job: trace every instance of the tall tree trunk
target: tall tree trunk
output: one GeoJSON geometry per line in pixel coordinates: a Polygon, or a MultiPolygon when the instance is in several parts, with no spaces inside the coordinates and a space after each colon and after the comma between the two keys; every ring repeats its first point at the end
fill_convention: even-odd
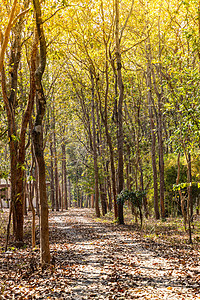
{"type": "Polygon", "coordinates": [[[99,217],[100,217],[99,200],[99,180],[98,167],[97,154],[96,135],[95,117],[94,98],[94,77],[91,70],[90,74],[91,76],[92,93],[91,102],[92,126],[92,130],[93,134],[92,133],[93,143],[93,153],[94,167],[95,185],[95,206],[96,216],[99,217]]]}
{"type": "Polygon", "coordinates": [[[160,181],[160,201],[161,217],[164,218],[165,218],[165,212],[164,195],[164,173],[164,166],[163,147],[163,136],[162,121],[163,123],[162,116],[162,109],[161,105],[162,93],[160,94],[159,92],[158,99],[158,134],[159,152],[159,171],[160,181]]]}
{"type": "MultiPolygon", "coordinates": [[[[160,16],[159,14],[158,25],[158,30],[159,50],[159,57],[158,72],[157,72],[159,77],[157,83],[156,78],[156,76],[152,65],[150,61],[153,80],[154,88],[158,101],[157,125],[158,139],[159,162],[159,169],[160,189],[160,202],[161,216],[164,220],[165,216],[164,189],[165,188],[164,177],[164,164],[163,143],[163,115],[162,111],[163,91],[163,82],[161,68],[161,61],[162,57],[161,56],[162,52],[161,47],[160,24],[160,16]]],[[[149,44],[149,54],[151,58],[151,53],[150,42],[149,44]]],[[[152,103],[154,106],[153,102],[152,103]]]]}
{"type": "Polygon", "coordinates": [[[94,208],[94,194],[92,194],[91,197],[91,208],[94,208]]]}
{"type": "MultiPolygon", "coordinates": [[[[105,172],[107,172],[107,176],[104,187],[107,191],[106,196],[107,194],[109,198],[108,209],[110,211],[112,211],[112,196],[113,194],[114,210],[115,219],[117,219],[117,215],[118,215],[117,211],[116,192],[116,179],[114,161],[114,154],[112,141],[108,126],[108,104],[109,82],[109,71],[108,64],[109,60],[108,53],[108,45],[110,37],[111,36],[108,37],[105,32],[105,24],[104,5],[102,0],[101,3],[101,15],[103,23],[103,39],[105,50],[105,68],[106,86],[104,100],[105,100],[104,105],[104,113],[103,111],[101,101],[101,97],[98,89],[98,94],[101,118],[105,128],[106,138],[107,143],[109,148],[110,159],[111,165],[111,181],[110,183],[109,166],[109,162],[107,159],[105,167],[105,172]]],[[[107,212],[107,208],[106,206],[106,210],[107,212]]]]}
{"type": "Polygon", "coordinates": [[[149,109],[150,126],[151,130],[151,154],[152,162],[153,176],[154,196],[154,206],[155,218],[158,219],[160,218],[158,202],[158,191],[157,176],[156,157],[156,141],[155,130],[153,113],[152,108],[152,92],[151,73],[151,67],[150,48],[149,50],[150,45],[148,43],[147,52],[147,57],[148,61],[147,66],[147,98],[149,109]]]}
{"type": "Polygon", "coordinates": [[[104,184],[100,184],[100,194],[101,202],[102,210],[102,214],[104,217],[107,212],[106,196],[105,188],[104,184]]]}
{"type": "Polygon", "coordinates": [[[61,186],[59,183],[59,202],[62,213],[63,211],[63,207],[64,209],[63,202],[63,198],[62,185],[61,187],[62,183],[62,178],[61,180],[61,186]]]}
{"type": "Polygon", "coordinates": [[[108,206],[108,210],[111,211],[112,211],[112,192],[110,179],[109,168],[109,163],[107,160],[106,165],[106,171],[108,175],[107,176],[107,188],[109,200],[108,206]]]}
{"type": "MultiPolygon", "coordinates": [[[[141,189],[144,193],[145,190],[144,189],[144,182],[143,173],[143,169],[141,159],[139,163],[140,167],[140,183],[141,189]]],[[[149,214],[147,203],[147,199],[146,195],[144,195],[143,200],[143,204],[145,213],[145,217],[148,218],[149,214]]]]}
{"type": "Polygon", "coordinates": [[[70,208],[72,205],[72,201],[71,188],[71,181],[69,177],[68,179],[68,184],[69,198],[69,203],[68,204],[70,208]]]}
{"type": "Polygon", "coordinates": [[[186,160],[187,158],[187,189],[188,193],[187,208],[187,213],[188,225],[188,229],[189,243],[192,244],[192,231],[191,227],[192,215],[193,206],[191,194],[192,191],[191,190],[192,181],[191,170],[191,155],[189,151],[187,154],[186,160]]]}
{"type": "Polygon", "coordinates": [[[55,199],[56,211],[59,211],[59,206],[60,208],[59,201],[59,185],[58,170],[57,153],[56,142],[56,138],[55,121],[55,114],[54,103],[53,106],[52,110],[53,118],[53,138],[54,160],[54,168],[55,168],[54,172],[55,176],[55,199]]]}
{"type": "MultiPolygon", "coordinates": [[[[20,17],[18,22],[15,27],[15,38],[11,53],[10,63],[12,68],[11,71],[11,86],[9,98],[7,95],[6,86],[6,81],[4,67],[2,70],[2,91],[4,103],[6,108],[8,124],[8,129],[10,152],[11,174],[11,200],[13,203],[13,226],[16,242],[19,247],[23,244],[23,212],[24,194],[25,190],[24,185],[24,174],[25,148],[26,132],[27,128],[31,115],[33,107],[35,94],[35,82],[34,78],[35,74],[35,68],[36,46],[35,41],[32,50],[31,54],[30,75],[30,92],[29,97],[25,111],[22,117],[21,128],[19,136],[17,136],[17,127],[15,117],[15,109],[17,106],[17,96],[18,72],[18,68],[21,57],[21,35],[23,23],[23,19],[24,18],[20,17]]],[[[27,4],[25,1],[25,8],[27,4]]]]}
{"type": "Polygon", "coordinates": [[[34,189],[34,187],[30,180],[29,182],[29,186],[27,183],[27,189],[29,204],[32,214],[32,248],[34,248],[36,244],[36,240],[35,225],[35,209],[33,205],[34,189]]]}
{"type": "MultiPolygon", "coordinates": [[[[38,216],[40,216],[39,201],[39,184],[38,173],[38,169],[37,162],[35,162],[35,189],[36,205],[36,212],[38,216]]],[[[34,155],[35,157],[35,154],[34,155]]]]}
{"type": "MultiPolygon", "coordinates": [[[[124,88],[121,69],[122,69],[121,54],[120,44],[119,27],[119,0],[115,0],[115,20],[116,24],[115,31],[115,49],[117,68],[117,81],[119,92],[119,97],[117,111],[118,118],[117,119],[117,125],[118,129],[117,131],[118,153],[118,195],[123,190],[124,184],[123,160],[123,141],[124,143],[123,134],[123,114],[122,112],[123,108],[124,88]]],[[[119,202],[118,205],[118,218],[119,224],[124,224],[123,207],[123,203],[119,202]]]]}
{"type": "Polygon", "coordinates": [[[189,188],[190,200],[189,204],[190,208],[190,216],[192,222],[193,219],[193,207],[192,192],[192,167],[191,158],[191,154],[192,153],[188,152],[188,178],[189,188]]]}
{"type": "Polygon", "coordinates": [[[39,0],[33,0],[33,2],[36,18],[36,24],[40,45],[40,64],[37,69],[35,76],[36,80],[37,108],[37,113],[33,133],[33,139],[36,157],[38,165],[39,175],[39,181],[40,203],[40,255],[42,264],[50,263],[49,235],[48,214],[48,206],[47,197],[46,182],[45,165],[43,147],[43,120],[45,113],[46,105],[46,101],[42,85],[42,77],[45,69],[46,63],[46,43],[43,29],[43,25],[41,14],[41,9],[39,0]]]}
{"type": "Polygon", "coordinates": [[[63,140],[62,149],[62,162],[63,178],[63,183],[64,187],[63,185],[64,201],[64,207],[67,211],[68,207],[68,203],[67,188],[67,179],[66,162],[66,155],[65,144],[63,140]]]}
{"type": "MultiPolygon", "coordinates": [[[[181,205],[181,209],[184,221],[184,226],[186,232],[187,226],[187,215],[185,209],[185,195],[184,197],[180,188],[179,191],[178,189],[181,205]]],[[[177,173],[176,184],[177,185],[179,184],[180,174],[180,153],[178,153],[177,163],[178,167],[177,173]]]]}
{"type": "Polygon", "coordinates": [[[54,188],[55,190],[54,181],[54,171],[53,156],[54,158],[53,146],[52,137],[50,137],[50,198],[52,207],[52,211],[54,211],[55,207],[55,197],[54,188]]]}

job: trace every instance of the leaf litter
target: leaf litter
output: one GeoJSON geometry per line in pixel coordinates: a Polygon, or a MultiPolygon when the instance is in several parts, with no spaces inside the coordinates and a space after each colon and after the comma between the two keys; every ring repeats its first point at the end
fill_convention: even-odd
{"type": "MultiPolygon", "coordinates": [[[[157,242],[149,238],[144,238],[140,232],[133,230],[131,226],[111,224],[106,224],[93,218],[93,210],[73,208],[66,212],[51,212],[49,220],[50,230],[50,245],[52,261],[50,267],[42,271],[39,261],[39,248],[31,249],[29,244],[25,249],[16,249],[12,247],[5,253],[2,247],[0,253],[0,299],[72,299],[76,300],[83,299],[102,299],[106,300],[117,299],[164,299],[171,300],[200,299],[200,261],[198,249],[172,245],[166,242],[157,242]]],[[[30,230],[30,215],[26,220],[26,227],[30,230]]],[[[1,238],[1,246],[3,246],[3,239],[1,238]]]]}

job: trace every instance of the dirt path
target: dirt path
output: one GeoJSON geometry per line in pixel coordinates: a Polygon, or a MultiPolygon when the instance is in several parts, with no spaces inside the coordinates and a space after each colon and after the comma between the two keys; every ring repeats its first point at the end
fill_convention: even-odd
{"type": "Polygon", "coordinates": [[[157,249],[149,250],[151,246],[147,242],[143,243],[140,238],[125,226],[114,226],[95,222],[90,218],[87,217],[87,210],[74,210],[62,216],[54,218],[56,224],[57,230],[61,230],[67,249],[56,256],[58,261],[62,266],[63,262],[63,254],[66,256],[65,261],[74,271],[74,277],[71,281],[69,287],[69,292],[72,299],[86,299],[91,298],[106,299],[200,299],[200,278],[199,261],[194,262],[192,271],[187,269],[187,262],[171,249],[159,249],[159,244],[157,249]],[[65,222],[62,221],[65,217],[65,222]]]}
{"type": "MultiPolygon", "coordinates": [[[[180,300],[191,299],[200,299],[200,270],[199,257],[195,253],[172,248],[166,245],[158,245],[148,240],[142,239],[138,234],[133,232],[128,226],[119,226],[100,223],[96,222],[92,219],[91,210],[83,209],[72,209],[68,212],[51,214],[50,219],[51,253],[55,259],[55,269],[45,271],[44,273],[36,272],[30,275],[25,272],[23,267],[21,267],[21,272],[16,272],[15,279],[9,280],[5,278],[5,288],[0,299],[102,299],[168,299],[180,300]],[[14,294],[8,290],[9,283],[11,288],[15,293],[13,298],[10,297],[14,294]]],[[[38,254],[36,250],[29,258],[37,264],[38,254]]]]}

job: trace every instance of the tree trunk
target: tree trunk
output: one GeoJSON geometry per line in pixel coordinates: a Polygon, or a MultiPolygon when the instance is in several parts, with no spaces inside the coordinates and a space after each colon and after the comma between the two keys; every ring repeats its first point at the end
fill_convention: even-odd
{"type": "MultiPolygon", "coordinates": [[[[178,189],[180,199],[181,203],[181,209],[184,221],[184,224],[185,232],[187,228],[186,229],[187,225],[187,215],[185,209],[185,198],[182,193],[181,189],[178,189]]],[[[180,173],[180,152],[178,155],[177,162],[178,168],[177,172],[176,185],[180,184],[179,183],[180,173]]]]}
{"type": "Polygon", "coordinates": [[[108,206],[108,210],[111,211],[112,211],[112,192],[110,180],[109,169],[109,162],[107,162],[106,165],[106,171],[108,175],[107,176],[107,188],[109,200],[108,206]]]}
{"type": "Polygon", "coordinates": [[[63,183],[64,187],[63,185],[64,201],[64,207],[67,211],[68,207],[68,203],[67,190],[67,178],[66,163],[66,154],[65,145],[63,141],[62,148],[62,162],[63,178],[63,183]]]}
{"type": "MultiPolygon", "coordinates": [[[[5,33],[3,39],[3,43],[1,47],[0,56],[0,74],[2,71],[4,62],[4,58],[6,51],[7,46],[9,41],[10,32],[12,28],[13,24],[13,22],[15,15],[17,4],[18,1],[16,0],[14,0],[11,10],[9,19],[8,24],[6,28],[5,33]]],[[[1,38],[1,34],[0,36],[1,38]]]]}
{"type": "Polygon", "coordinates": [[[153,176],[154,196],[154,206],[155,218],[158,219],[160,218],[158,202],[158,191],[157,176],[156,157],[156,141],[155,130],[153,114],[152,109],[152,92],[151,73],[151,65],[150,52],[150,48],[149,50],[150,45],[148,45],[147,52],[147,57],[148,61],[147,66],[147,98],[149,109],[150,126],[151,132],[151,154],[152,162],[153,176]]]}
{"type": "Polygon", "coordinates": [[[91,197],[91,208],[94,208],[94,194],[92,194],[91,197]]]}
{"type": "Polygon", "coordinates": [[[50,191],[51,189],[50,194],[51,203],[52,207],[52,211],[54,211],[55,207],[55,197],[54,188],[55,190],[54,181],[54,170],[53,172],[54,168],[53,159],[54,155],[53,148],[52,138],[50,136],[50,191]]]}
{"type": "Polygon", "coordinates": [[[48,216],[48,208],[46,186],[46,182],[45,165],[43,147],[43,120],[45,113],[46,105],[46,101],[42,85],[42,77],[45,69],[46,63],[46,43],[43,28],[43,24],[41,16],[41,9],[39,0],[33,0],[33,3],[36,16],[36,21],[37,31],[39,39],[40,45],[40,64],[38,67],[35,75],[36,79],[37,108],[37,113],[33,133],[33,139],[36,157],[38,165],[39,175],[39,182],[40,204],[40,251],[41,261],[42,265],[50,263],[49,235],[48,216]]]}
{"type": "MultiPolygon", "coordinates": [[[[115,29],[115,49],[117,68],[117,81],[119,92],[119,97],[117,111],[117,125],[118,129],[117,132],[118,154],[118,195],[123,190],[124,186],[123,157],[123,115],[122,111],[123,107],[124,89],[121,70],[122,69],[121,54],[120,44],[119,27],[119,0],[115,0],[115,20],[116,24],[115,29]]],[[[119,224],[124,224],[123,207],[123,203],[119,202],[118,205],[118,220],[119,224]]]]}
{"type": "Polygon", "coordinates": [[[192,215],[193,206],[191,194],[192,191],[191,190],[192,181],[191,170],[191,156],[190,152],[188,152],[187,159],[187,189],[188,193],[187,210],[188,228],[189,243],[192,244],[192,231],[191,227],[192,215]]]}
{"type": "Polygon", "coordinates": [[[94,78],[92,72],[92,70],[90,74],[91,76],[92,91],[91,106],[92,122],[92,126],[93,136],[92,134],[93,142],[93,153],[94,167],[95,185],[95,207],[96,217],[100,217],[99,200],[99,182],[98,167],[97,154],[96,137],[96,133],[95,118],[94,99],[94,78]]]}
{"type": "Polygon", "coordinates": [[[55,123],[55,117],[54,104],[53,106],[53,129],[54,127],[53,134],[53,141],[54,157],[54,162],[55,172],[54,170],[55,176],[55,197],[56,211],[59,211],[60,206],[59,203],[59,186],[58,169],[57,157],[56,140],[55,123]]]}
{"type": "Polygon", "coordinates": [[[71,188],[71,182],[69,178],[68,179],[68,185],[69,189],[68,187],[69,193],[69,203],[68,204],[70,208],[72,205],[72,201],[71,188]]]}
{"type": "Polygon", "coordinates": [[[162,94],[159,94],[158,97],[158,134],[159,152],[159,164],[160,188],[160,201],[161,217],[164,218],[165,218],[165,212],[164,195],[164,173],[164,166],[163,147],[163,140],[162,117],[162,113],[161,102],[162,94]]]}
{"type": "MultiPolygon", "coordinates": [[[[141,189],[144,193],[145,189],[144,191],[144,186],[143,171],[142,163],[140,160],[139,164],[140,168],[140,181],[141,189]]],[[[147,199],[146,195],[144,195],[143,200],[144,211],[145,213],[145,217],[148,218],[149,214],[147,203],[147,199]]]]}
{"type": "Polygon", "coordinates": [[[101,202],[102,210],[102,214],[104,217],[107,212],[106,196],[106,194],[104,184],[100,184],[100,194],[101,202]]]}
{"type": "Polygon", "coordinates": [[[27,184],[27,191],[29,194],[28,198],[29,202],[29,204],[32,214],[32,248],[34,248],[36,244],[36,239],[34,238],[36,238],[35,234],[36,236],[35,229],[35,209],[33,205],[33,201],[34,193],[33,193],[34,191],[33,186],[31,182],[32,181],[29,181],[29,185],[28,186],[27,184]],[[29,186],[29,188],[28,187],[29,186]]]}
{"type": "MultiPolygon", "coordinates": [[[[38,169],[37,162],[35,162],[35,189],[36,205],[36,212],[38,216],[40,216],[39,201],[39,187],[38,189],[39,185],[38,174],[38,169]]],[[[35,157],[35,154],[34,155],[35,157]]]]}
{"type": "MultiPolygon", "coordinates": [[[[24,174],[25,148],[25,139],[27,127],[30,119],[33,108],[35,93],[35,82],[34,78],[35,74],[35,67],[36,47],[35,40],[33,45],[31,54],[30,75],[30,92],[28,101],[26,109],[22,117],[21,128],[19,137],[17,134],[17,127],[15,117],[15,109],[17,106],[17,98],[16,96],[18,80],[18,68],[21,57],[21,35],[23,23],[23,19],[21,16],[18,23],[15,26],[15,39],[12,48],[10,61],[11,73],[11,82],[10,95],[8,99],[6,88],[6,81],[4,68],[2,68],[2,91],[4,103],[6,108],[8,124],[8,130],[10,151],[11,175],[11,200],[13,203],[13,228],[17,245],[20,246],[23,244],[23,219],[24,187],[24,174]]],[[[25,2],[25,7],[27,4],[25,2]]]]}

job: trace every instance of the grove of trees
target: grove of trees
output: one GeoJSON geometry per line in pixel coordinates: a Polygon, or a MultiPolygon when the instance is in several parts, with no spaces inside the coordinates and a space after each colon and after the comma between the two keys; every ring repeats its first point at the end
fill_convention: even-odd
{"type": "Polygon", "coordinates": [[[199,185],[198,181],[200,162],[199,158],[200,98],[200,2],[196,0],[143,0],[106,0],[89,1],[39,0],[8,1],[0,0],[0,32],[1,42],[0,65],[1,80],[0,101],[0,178],[8,180],[11,186],[10,217],[8,221],[8,236],[11,218],[13,222],[13,229],[18,246],[23,245],[23,217],[27,210],[25,199],[27,196],[33,217],[33,247],[35,242],[34,222],[36,212],[40,217],[40,231],[41,261],[47,264],[50,260],[48,226],[48,209],[57,210],[67,209],[71,206],[94,207],[97,218],[111,211],[119,224],[125,224],[123,208],[126,203],[135,216],[161,218],[182,216],[185,227],[189,233],[189,242],[192,242],[191,225],[194,213],[199,213],[199,185]],[[35,198],[36,206],[32,205],[35,198]]]}

